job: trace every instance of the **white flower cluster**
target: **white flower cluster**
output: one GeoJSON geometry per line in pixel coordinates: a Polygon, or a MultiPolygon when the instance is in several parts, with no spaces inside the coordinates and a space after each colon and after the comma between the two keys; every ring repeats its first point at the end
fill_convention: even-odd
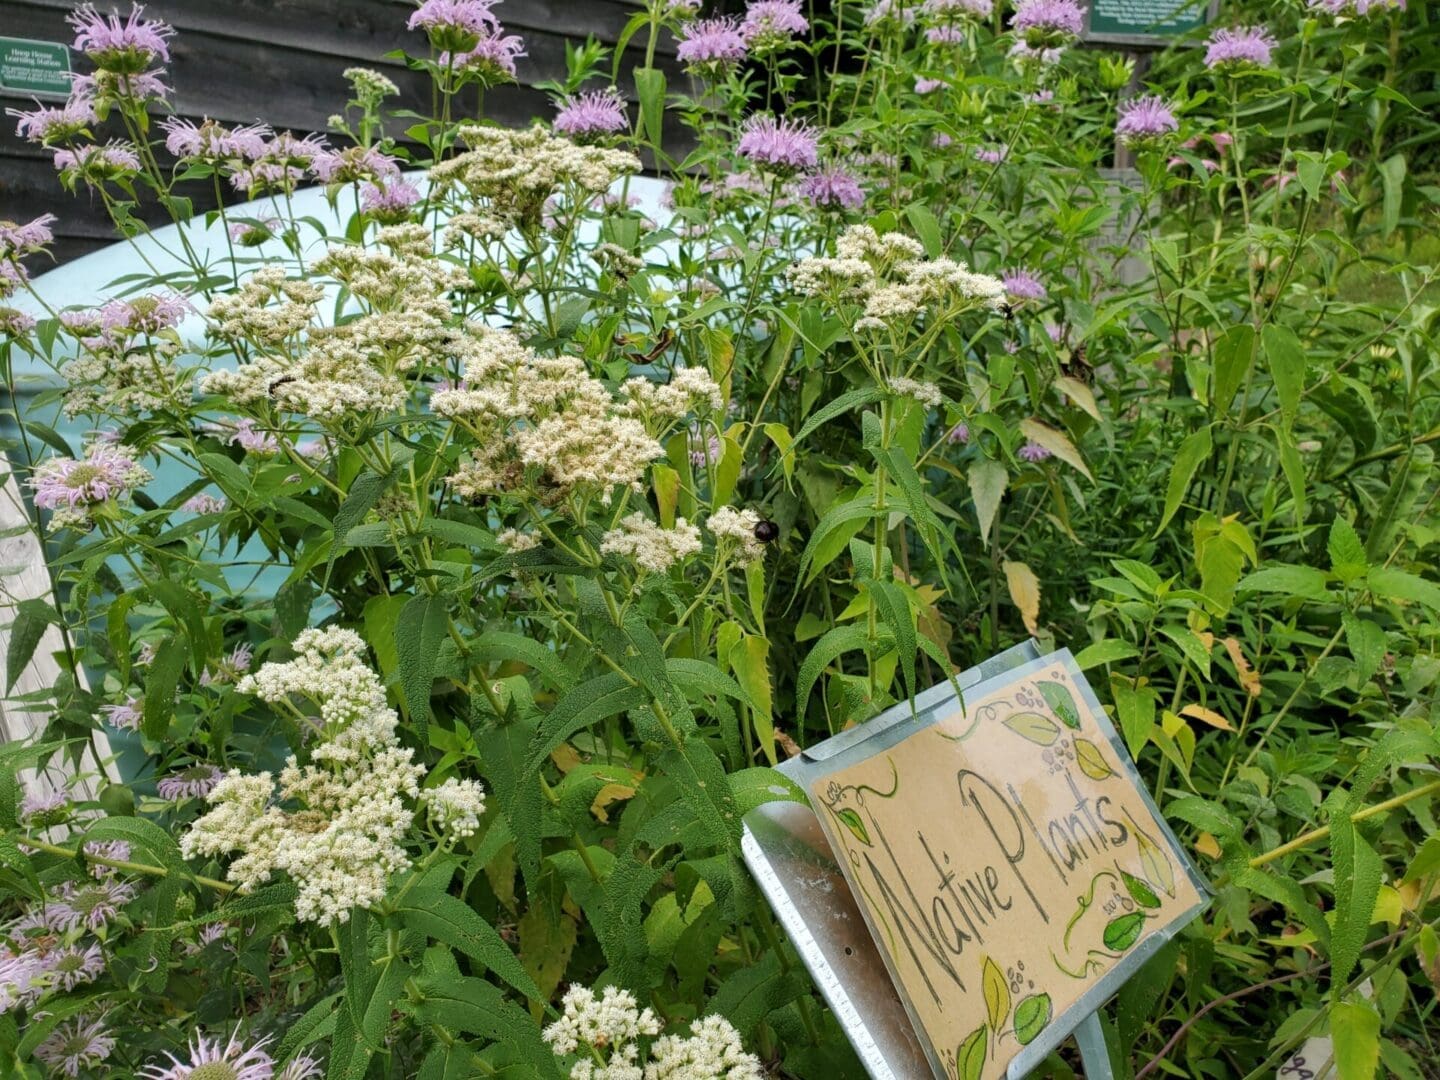
{"type": "Polygon", "coordinates": [[[433,167],[429,174],[436,187],[462,185],[473,198],[486,200],[490,216],[514,224],[541,227],[546,199],[564,192],[570,205],[584,205],[590,195],[605,192],[620,178],[640,171],[641,161],[633,154],[596,145],[580,145],[536,125],[526,131],[466,124],[460,128],[460,137],[471,149],[433,167]]]}
{"type": "Polygon", "coordinates": [[[700,531],[698,527],[688,524],[684,518],[677,518],[674,529],[666,529],[637,512],[622,519],[618,528],[605,532],[600,547],[601,553],[627,556],[643,569],[657,573],[665,573],[676,563],[701,550],[700,531]]]}
{"type": "Polygon", "coordinates": [[[563,494],[579,486],[596,491],[608,502],[612,488],[625,485],[637,491],[647,466],[664,451],[642,421],[626,414],[603,384],[589,375],[583,361],[573,357],[539,357],[509,332],[471,324],[453,348],[465,360],[463,386],[436,392],[430,401],[434,412],[460,422],[474,437],[473,453],[450,478],[454,491],[468,498],[520,488],[528,469],[533,469],[549,494],[563,494]]]}
{"type": "Polygon", "coordinates": [[[572,1080],[642,1080],[643,1073],[639,1065],[639,1038],[658,1035],[663,1026],[650,1008],[640,1010],[632,993],[613,986],[606,987],[599,998],[588,987],[572,986],[562,998],[562,1016],[544,1030],[543,1037],[556,1055],[568,1055],[582,1049],[596,1052],[605,1062],[599,1065],[592,1057],[578,1062],[569,1074],[572,1080]]]}
{"type": "Polygon", "coordinates": [[[127,341],[110,343],[93,342],[62,366],[60,373],[67,383],[62,408],[67,416],[107,414],[129,416],[188,401],[189,391],[180,392],[180,378],[172,363],[181,350],[178,340],[152,339],[148,342],[127,341]]]}
{"type": "Polygon", "coordinates": [[[446,294],[465,283],[459,270],[434,256],[429,232],[419,225],[397,225],[380,230],[377,238],[386,251],[352,245],[334,247],[308,268],[316,277],[334,279],[363,304],[362,314],[338,325],[318,325],[314,306],[325,290],[316,284],[287,281],[277,267],[262,268],[234,296],[218,298],[208,312],[217,332],[252,345],[253,358],[234,371],[214,371],[202,381],[203,392],[223,395],[242,405],[269,400],[285,411],[336,421],[350,413],[399,409],[409,393],[404,375],[449,356],[455,332],[446,325],[452,312],[446,294]]]}
{"type": "Polygon", "coordinates": [[[863,315],[855,324],[856,329],[885,329],[895,321],[912,319],[929,309],[939,308],[953,314],[968,307],[987,306],[996,309],[1004,302],[1005,289],[999,278],[970,271],[965,265],[945,256],[926,260],[922,246],[912,238],[893,232],[882,235],[866,224],[848,227],[836,242],[837,257],[806,258],[793,265],[788,272],[792,287],[803,294],[863,304],[863,315]]]}
{"type": "Polygon", "coordinates": [[[751,562],[762,558],[765,550],[764,545],[754,533],[761,520],[757,512],[749,508],[738,510],[732,507],[721,507],[710,515],[706,523],[707,527],[718,540],[732,542],[744,562],[751,562]]]}
{"type": "Polygon", "coordinates": [[[543,1037],[557,1056],[588,1054],[572,1066],[569,1080],[763,1080],[765,1074],[758,1058],[745,1052],[739,1034],[729,1022],[716,1014],[693,1021],[690,1036],[662,1036],[651,1045],[648,1064],[641,1068],[639,1039],[658,1035],[663,1027],[651,1009],[640,1010],[632,993],[608,986],[598,998],[591,989],[574,985],[564,994],[562,1017],[544,1030],[543,1037]]]}
{"type": "Polygon", "coordinates": [[[526,533],[514,528],[506,528],[496,535],[496,541],[514,555],[538,547],[541,539],[534,533],[526,533]]]}
{"type": "Polygon", "coordinates": [[[652,1061],[645,1069],[644,1080],[763,1080],[765,1074],[759,1060],[745,1051],[738,1032],[728,1021],[716,1014],[694,1020],[690,1037],[665,1036],[656,1041],[651,1050],[652,1061]]]}
{"type": "Polygon", "coordinates": [[[724,403],[721,389],[708,372],[701,368],[683,368],[674,372],[667,383],[658,383],[642,376],[632,377],[624,383],[622,389],[629,400],[629,411],[636,415],[664,420],[676,420],[707,405],[711,409],[720,409],[724,403]]]}
{"type": "Polygon", "coordinates": [[[476,832],[485,807],[484,790],[477,781],[449,778],[437,787],[425,789],[420,794],[421,801],[427,806],[430,819],[440,832],[450,837],[467,838],[476,832]]]}
{"type": "Polygon", "coordinates": [[[933,383],[901,376],[893,376],[888,381],[888,387],[895,395],[912,398],[930,407],[938,407],[943,404],[944,398],[940,389],[933,383]]]}
{"type": "MultiPolygon", "coordinates": [[[[396,715],[387,705],[381,681],[363,661],[363,641],[352,631],[334,628],[305,630],[294,642],[295,660],[268,664],[241,680],[238,690],[293,709],[321,734],[310,764],[301,768],[292,754],[276,783],[269,772],[252,777],[233,769],[208,796],[211,809],[194,823],[180,844],[186,857],[240,853],[228,868],[227,877],[246,892],[267,881],[276,870],[288,874],[298,887],[296,917],[326,925],[347,921],[352,908],[372,905],[384,896],[389,876],[411,865],[403,842],[414,818],[410,800],[417,798],[424,768],[412,762],[412,750],[400,747],[395,739],[396,715]],[[301,703],[318,706],[318,718],[301,712],[301,703]],[[282,809],[281,803],[298,805],[299,809],[282,809]]],[[[457,825],[463,822],[464,812],[446,811],[457,825]]]]}

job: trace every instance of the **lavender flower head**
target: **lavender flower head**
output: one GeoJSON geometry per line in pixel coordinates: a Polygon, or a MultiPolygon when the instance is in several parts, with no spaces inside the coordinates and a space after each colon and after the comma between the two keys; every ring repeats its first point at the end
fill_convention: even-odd
{"type": "Polygon", "coordinates": [[[1017,456],[1024,461],[1034,463],[1043,462],[1052,456],[1051,451],[1033,440],[1028,440],[1017,450],[1017,456]]]}
{"type": "Polygon", "coordinates": [[[467,79],[472,79],[487,87],[513,81],[517,78],[517,60],[526,56],[523,39],[517,35],[505,34],[501,28],[480,37],[474,47],[462,52],[443,52],[438,60],[442,66],[450,65],[456,73],[467,79]]]}
{"type": "Polygon", "coordinates": [[[189,498],[181,505],[180,509],[186,512],[201,514],[214,514],[223,512],[228,504],[224,498],[205,493],[200,493],[189,498]]]}
{"type": "Polygon", "coordinates": [[[377,182],[399,178],[400,171],[397,159],[373,147],[354,146],[341,151],[326,149],[314,155],[310,167],[317,179],[324,183],[347,183],[365,180],[377,182]]]}
{"type": "Polygon", "coordinates": [[[82,4],[65,19],[77,33],[71,47],[86,54],[101,70],[126,74],[142,72],[154,61],[168,62],[170,58],[167,41],[174,33],[174,29],[159,20],[143,20],[143,6],[135,3],[124,22],[113,12],[107,16],[100,15],[93,4],[82,4]]]}
{"type": "Polygon", "coordinates": [[[281,223],[278,218],[266,218],[267,219],[233,221],[228,230],[233,241],[245,247],[256,247],[272,239],[280,229],[281,223]]]}
{"type": "Polygon", "coordinates": [[[1084,24],[1084,12],[1075,0],[1019,0],[1010,27],[1030,48],[1041,49],[1066,44],[1082,32],[1084,24]]]}
{"type": "Polygon", "coordinates": [[[160,126],[166,133],[165,146],[170,153],[183,161],[198,161],[213,163],[236,159],[256,160],[264,156],[268,139],[274,134],[267,125],[256,124],[230,128],[206,118],[200,124],[172,115],[163,120],[160,126]]]}
{"type": "Polygon", "coordinates": [[[1178,131],[1179,124],[1172,111],[1161,98],[1155,95],[1147,95],[1121,103],[1115,134],[1125,146],[1142,147],[1153,144],[1178,131]]]}
{"type": "Polygon", "coordinates": [[[818,136],[807,122],[756,114],[743,123],[737,150],[740,155],[774,172],[786,174],[815,167],[818,161],[818,136]]]}
{"type": "Polygon", "coordinates": [[[558,111],[553,124],[554,131],[580,142],[596,141],[627,130],[629,126],[624,104],[616,90],[610,89],[586,92],[569,98],[558,111]]]}
{"type": "Polygon", "coordinates": [[[968,425],[964,422],[959,422],[953,426],[947,434],[947,440],[953,444],[967,445],[971,437],[971,433],[968,425]]]}
{"type": "Polygon", "coordinates": [[[1011,270],[1000,278],[1007,295],[1011,300],[1027,300],[1044,301],[1048,295],[1046,288],[1036,275],[1025,269],[1011,270]]]}
{"type": "Polygon", "coordinates": [[[926,0],[921,7],[922,14],[928,19],[942,25],[956,25],[969,21],[989,18],[993,12],[993,0],[926,0]]]}
{"type": "Polygon", "coordinates": [[[72,1078],[79,1077],[82,1071],[102,1065],[109,1057],[117,1041],[105,1026],[103,1018],[90,1019],[82,1016],[65,1021],[57,1025],[35,1050],[35,1056],[47,1065],[52,1071],[72,1078]]]}
{"type": "Polygon", "coordinates": [[[975,151],[975,159],[985,164],[997,165],[1003,162],[1009,154],[1005,147],[977,147],[975,151]]]}
{"type": "MultiPolygon", "coordinates": [[[[130,860],[132,846],[124,840],[112,840],[110,841],[87,841],[83,848],[86,855],[90,857],[124,862],[130,860]]],[[[94,862],[89,867],[91,875],[99,881],[114,875],[116,869],[101,862],[94,862]]]]}
{"type": "Polygon", "coordinates": [[[410,210],[421,201],[421,194],[417,188],[404,179],[397,178],[387,182],[366,184],[361,195],[361,209],[386,224],[396,224],[408,218],[410,210]]]}
{"type": "MultiPolygon", "coordinates": [[[[133,695],[128,697],[124,703],[103,705],[101,709],[107,723],[119,729],[128,730],[138,730],[143,716],[143,701],[133,695]]],[[[142,663],[141,659],[136,663],[142,663]]]]}
{"type": "Polygon", "coordinates": [[[482,37],[500,32],[500,23],[491,10],[497,0],[425,0],[409,19],[406,27],[411,30],[423,29],[436,49],[447,52],[462,52],[475,48],[482,37]]]}
{"type": "Polygon", "coordinates": [[[70,931],[84,927],[94,932],[109,923],[136,895],[135,889],[129,884],[108,879],[94,882],[63,882],[57,897],[46,908],[47,919],[52,929],[70,931]]]}
{"type": "Polygon", "coordinates": [[[959,26],[945,24],[926,28],[925,35],[927,42],[933,45],[963,45],[967,40],[967,31],[959,26]]]}
{"type": "Polygon", "coordinates": [[[0,306],[0,337],[22,338],[29,334],[36,326],[36,319],[27,313],[14,308],[0,306]]]}
{"type": "Polygon", "coordinates": [[[1272,51],[1278,44],[1269,30],[1263,27],[1240,27],[1235,29],[1223,28],[1215,31],[1208,40],[1204,63],[1211,70],[1234,70],[1253,66],[1266,67],[1272,63],[1272,51]]]}
{"type": "Polygon", "coordinates": [[[168,1053],[171,1064],[167,1066],[158,1064],[147,1066],[137,1074],[141,1080],[188,1080],[193,1077],[223,1077],[227,1080],[272,1080],[274,1073],[274,1061],[265,1049],[268,1038],[249,1046],[240,1041],[238,1028],[225,1043],[197,1034],[188,1047],[189,1059],[188,1063],[168,1053]]]}
{"type": "Polygon", "coordinates": [[[53,233],[50,227],[57,219],[55,215],[46,213],[24,224],[6,219],[0,219],[0,259],[22,257],[40,250],[53,241],[53,233]]]}
{"type": "Polygon", "coordinates": [[[91,513],[120,500],[132,490],[151,479],[150,473],[137,463],[125,447],[95,442],[88,449],[83,460],[54,456],[37,467],[29,482],[34,492],[35,505],[54,512],[53,522],[56,527],[88,523],[91,513]]]}
{"type": "Polygon", "coordinates": [[[828,165],[805,177],[799,184],[799,193],[820,209],[855,210],[864,204],[865,196],[859,181],[852,173],[837,165],[828,165]]]}
{"type": "Polygon", "coordinates": [[[757,55],[763,55],[786,48],[796,35],[805,34],[809,28],[808,21],[801,12],[801,0],[750,0],[739,29],[746,45],[757,55]]]}
{"type": "Polygon", "coordinates": [[[17,134],[29,141],[48,146],[68,142],[85,133],[98,119],[94,103],[88,99],[72,97],[61,107],[39,107],[32,111],[8,109],[7,114],[17,119],[17,134]]]}
{"type": "Polygon", "coordinates": [[[141,171],[140,157],[132,145],[124,142],[115,141],[104,145],[93,145],[72,149],[55,150],[53,162],[63,184],[73,191],[77,182],[82,180],[89,185],[96,186],[106,181],[123,180],[134,176],[141,171]]]}
{"type": "Polygon", "coordinates": [[[916,5],[913,0],[877,0],[864,15],[864,25],[876,30],[904,30],[914,23],[916,16],[916,5]]]}
{"type": "Polygon", "coordinates": [[[698,19],[685,25],[680,32],[676,55],[693,72],[709,75],[717,75],[745,59],[748,49],[738,21],[732,17],[698,19]]]}
{"type": "Polygon", "coordinates": [[[70,799],[64,791],[35,792],[28,790],[19,803],[19,818],[22,823],[31,828],[45,828],[63,821],[70,815],[70,799]]]}
{"type": "Polygon", "coordinates": [[[189,799],[202,799],[209,795],[223,778],[223,773],[213,765],[205,764],[198,764],[183,769],[160,780],[157,785],[157,792],[161,798],[171,802],[179,802],[189,799]]]}
{"type": "Polygon", "coordinates": [[[689,456],[693,468],[700,469],[719,462],[723,452],[722,444],[718,435],[712,431],[706,436],[698,425],[692,425],[689,434],[690,451],[689,456]]]}
{"type": "Polygon", "coordinates": [[[187,298],[175,291],[143,295],[129,300],[112,299],[99,309],[100,324],[103,332],[113,340],[127,334],[154,334],[175,327],[193,308],[187,298]]]}
{"type": "Polygon", "coordinates": [[[1007,54],[1022,70],[1028,68],[1044,68],[1051,67],[1059,63],[1064,56],[1064,47],[1033,47],[1022,40],[1014,43],[1007,54]]]}
{"type": "Polygon", "coordinates": [[[77,944],[63,946],[53,950],[47,955],[48,981],[51,985],[70,991],[77,986],[92,982],[104,971],[105,965],[102,951],[97,944],[91,943],[88,947],[77,944]]]}
{"type": "Polygon", "coordinates": [[[1336,17],[1345,17],[1349,16],[1362,17],[1389,10],[1406,10],[1406,0],[1309,0],[1309,5],[1312,10],[1321,11],[1336,17]]]}
{"type": "Polygon", "coordinates": [[[926,95],[932,93],[947,86],[944,80],[931,78],[918,78],[915,83],[915,93],[922,95],[926,95]]]}

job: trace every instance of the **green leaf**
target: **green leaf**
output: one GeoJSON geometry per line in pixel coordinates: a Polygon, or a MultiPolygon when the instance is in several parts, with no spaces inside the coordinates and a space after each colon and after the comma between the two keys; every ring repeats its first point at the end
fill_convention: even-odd
{"type": "Polygon", "coordinates": [[[530,976],[497,931],[464,901],[439,890],[414,890],[395,911],[405,925],[457,950],[479,963],[513,988],[533,1001],[544,1000],[530,976]]]}
{"type": "Polygon", "coordinates": [[[574,677],[553,649],[536,640],[517,634],[500,631],[490,631],[467,643],[468,654],[474,659],[484,662],[520,662],[532,668],[556,689],[565,690],[574,684],[574,677]]]}
{"type": "Polygon", "coordinates": [[[184,634],[169,637],[156,651],[155,658],[147,668],[142,716],[141,730],[145,737],[157,741],[165,738],[175,709],[176,688],[185,663],[187,648],[184,634]]]}
{"type": "Polygon", "coordinates": [[[335,562],[345,545],[343,540],[356,525],[360,524],[398,473],[398,465],[388,473],[383,475],[368,470],[359,475],[352,484],[344,500],[339,506],[332,524],[332,543],[324,580],[327,584],[335,562]]]}
{"type": "Polygon", "coordinates": [[[1374,1080],[1379,1065],[1379,1040],[1382,1020],[1374,1007],[1367,1002],[1358,1000],[1335,1003],[1330,1010],[1330,1030],[1334,1048],[1335,1066],[1338,1080],[1374,1080]]]}
{"type": "Polygon", "coordinates": [[[426,595],[422,593],[411,597],[400,611],[396,624],[396,654],[401,685],[409,716],[423,745],[432,713],[430,701],[436,662],[441,644],[446,638],[449,617],[444,595],[426,595]]]}
{"type": "Polygon", "coordinates": [[[823,670],[845,652],[866,650],[868,646],[868,637],[864,627],[852,625],[833,628],[825,633],[811,650],[802,664],[796,679],[796,710],[798,715],[803,717],[814,685],[823,670]]]}
{"type": "Polygon", "coordinates": [[[1052,1002],[1048,993],[1040,993],[1025,998],[1016,1006],[1014,1028],[1017,1041],[1022,1045],[1027,1045],[1035,1039],[1049,1022],[1052,1012],[1052,1002]]]}
{"type": "Polygon", "coordinates": [[[891,630],[895,638],[901,674],[906,694],[912,704],[917,692],[916,679],[916,661],[918,650],[916,630],[908,596],[900,587],[892,582],[871,580],[865,585],[879,609],[884,622],[891,630]]]}
{"type": "Polygon", "coordinates": [[[1036,681],[1036,687],[1046,702],[1066,726],[1078,731],[1080,727],[1079,711],[1072,695],[1064,684],[1046,680],[1036,681]]]}
{"type": "Polygon", "coordinates": [[[1017,712],[1003,721],[1005,726],[1032,743],[1043,746],[1050,746],[1059,738],[1060,729],[1053,720],[1043,714],[1032,712],[1017,712]]]}
{"type": "Polygon", "coordinates": [[[527,1065],[545,1080],[558,1080],[560,1075],[554,1055],[541,1039],[539,1026],[525,1010],[505,998],[500,988],[482,979],[427,974],[415,981],[423,997],[414,1010],[423,1021],[440,1025],[451,1032],[464,1032],[506,1045],[527,1065]]]}
{"type": "Polygon", "coordinates": [[[1123,869],[1119,870],[1124,886],[1131,897],[1141,908],[1153,910],[1161,907],[1161,902],[1156,893],[1146,881],[1129,873],[1123,869]]]}
{"type": "Polygon", "coordinates": [[[1279,459],[1290,490],[1297,522],[1304,522],[1306,515],[1307,496],[1306,487],[1307,483],[1304,465],[1291,434],[1280,428],[1275,429],[1279,459]]]}
{"type": "Polygon", "coordinates": [[[1348,583],[1364,576],[1369,566],[1364,548],[1353,526],[1345,519],[1337,517],[1332,523],[1327,543],[1327,549],[1331,564],[1331,570],[1342,581],[1348,583]]]}
{"type": "Polygon", "coordinates": [[[770,644],[766,638],[747,634],[730,649],[728,660],[739,684],[743,688],[752,706],[751,712],[757,736],[771,766],[778,763],[772,707],[771,677],[768,664],[770,644]]]}
{"type": "Polygon", "coordinates": [[[1382,186],[1381,238],[1387,241],[1399,225],[1406,170],[1406,159],[1403,153],[1397,152],[1378,165],[1382,186]]]}
{"type": "Polygon", "coordinates": [[[1386,649],[1385,633],[1378,624],[1345,611],[1342,617],[1347,646],[1355,662],[1357,677],[1360,684],[1368,682],[1381,667],[1386,649]]]}
{"type": "Polygon", "coordinates": [[[1253,327],[1247,323],[1230,326],[1216,341],[1214,347],[1214,390],[1211,403],[1214,414],[1218,419],[1229,413],[1235,395],[1243,383],[1253,357],[1255,335],[1253,327]]]}
{"type": "Polygon", "coordinates": [[[1171,470],[1162,517],[1153,535],[1159,536],[1177,511],[1200,463],[1209,457],[1212,450],[1211,429],[1207,426],[1195,431],[1184,440],[1177,452],[1171,470]]]}
{"type": "Polygon", "coordinates": [[[1075,657],[1076,666],[1082,671],[1104,664],[1112,663],[1139,655],[1139,650],[1133,643],[1117,638],[1110,638],[1091,644],[1080,651],[1075,657]]]}
{"type": "Polygon", "coordinates": [[[966,476],[972,497],[983,543],[988,547],[991,541],[992,525],[1008,483],[1008,471],[1001,462],[989,459],[983,459],[971,465],[966,476]]]}
{"type": "Polygon", "coordinates": [[[1416,602],[1440,613],[1440,586],[1408,572],[1390,568],[1378,568],[1370,571],[1366,579],[1368,587],[1378,596],[1394,600],[1416,602]]]}
{"type": "Polygon", "coordinates": [[[577,732],[602,720],[648,704],[649,696],[644,687],[637,686],[617,672],[608,672],[579,685],[568,692],[544,719],[532,742],[525,768],[526,775],[535,775],[551,752],[577,732]]]}
{"type": "Polygon", "coordinates": [[[1364,946],[1382,879],[1383,866],[1377,854],[1360,834],[1347,813],[1337,807],[1331,814],[1330,844],[1334,868],[1335,911],[1329,951],[1331,960],[1330,985],[1337,994],[1344,985],[1364,946]]]}
{"type": "Polygon", "coordinates": [[[1114,918],[1107,923],[1103,933],[1103,941],[1106,948],[1115,952],[1123,952],[1138,940],[1146,918],[1142,912],[1137,911],[1114,918]]]}
{"type": "Polygon", "coordinates": [[[1241,579],[1235,588],[1239,592],[1261,592],[1308,599],[1322,599],[1328,594],[1326,573],[1314,568],[1302,566],[1272,566],[1252,572],[1241,579]]]}
{"type": "Polygon", "coordinates": [[[850,540],[869,522],[875,518],[876,510],[863,494],[850,501],[833,505],[825,511],[808,540],[800,561],[800,583],[807,584],[845,550],[850,540]]]}
{"type": "Polygon", "coordinates": [[[982,1024],[959,1044],[956,1053],[956,1067],[959,1080],[982,1080],[988,1047],[988,1027],[982,1024]]]}
{"type": "Polygon", "coordinates": [[[666,78],[664,72],[658,69],[638,66],[633,72],[640,112],[641,128],[647,141],[657,149],[661,144],[666,91],[666,78]]]}
{"type": "Polygon", "coordinates": [[[867,846],[872,845],[868,830],[858,812],[852,808],[848,807],[833,811],[834,816],[860,841],[867,846]]]}
{"type": "Polygon", "coordinates": [[[1294,332],[1286,326],[1271,324],[1262,329],[1262,344],[1271,376],[1279,399],[1284,427],[1287,431],[1293,425],[1303,389],[1306,366],[1304,349],[1294,332]]]}
{"type": "Polygon", "coordinates": [[[1385,495],[1372,517],[1366,545],[1366,554],[1372,564],[1382,563],[1389,558],[1400,530],[1410,522],[1416,503],[1426,490],[1433,465],[1433,452],[1428,445],[1413,445],[1410,452],[1396,462],[1391,469],[1392,477],[1385,495]]]}
{"type": "Polygon", "coordinates": [[[55,613],[48,603],[38,598],[21,600],[16,607],[16,615],[9,629],[9,638],[6,655],[6,694],[12,690],[24,669],[30,662],[49,624],[55,620],[55,613]]]}
{"type": "Polygon", "coordinates": [[[796,446],[823,425],[850,410],[881,400],[887,394],[884,388],[870,385],[845,393],[834,399],[810,416],[795,437],[792,446],[796,446]]]}

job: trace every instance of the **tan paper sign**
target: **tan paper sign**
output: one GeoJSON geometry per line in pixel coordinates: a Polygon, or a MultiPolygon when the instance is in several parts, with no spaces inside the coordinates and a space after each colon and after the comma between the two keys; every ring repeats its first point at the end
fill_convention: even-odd
{"type": "Polygon", "coordinates": [[[1008,1063],[1126,956],[1203,902],[1196,888],[1067,668],[1056,662],[995,690],[880,753],[814,783],[815,807],[895,979],[947,1074],[959,1080],[1004,1077],[1008,1063]]]}

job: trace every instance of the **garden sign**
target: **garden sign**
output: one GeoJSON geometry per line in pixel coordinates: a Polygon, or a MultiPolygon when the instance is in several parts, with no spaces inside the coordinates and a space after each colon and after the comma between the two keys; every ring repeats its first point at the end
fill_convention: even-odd
{"type": "Polygon", "coordinates": [[[1174,38],[1204,26],[1214,17],[1217,5],[1213,0],[1091,0],[1086,6],[1086,22],[1083,41],[1101,44],[1118,44],[1141,48],[1164,48],[1174,38]]]}
{"type": "MultiPolygon", "coordinates": [[[[1021,1076],[1093,1014],[1148,957],[1205,905],[1206,887],[1145,792],[1119,739],[1067,649],[1042,657],[1027,645],[961,677],[962,696],[946,683],[860,727],[812,748],[783,769],[807,790],[820,827],[809,834],[811,869],[819,869],[824,847],[843,880],[854,905],[804,917],[812,936],[821,923],[863,921],[875,946],[865,962],[883,965],[915,1038],[873,1031],[887,1013],[873,1002],[850,1005],[864,1032],[851,1032],[872,1076],[913,1076],[927,1064],[936,1076],[973,1080],[1021,1076]]],[[[776,908],[804,906],[803,872],[795,873],[798,846],[775,844],[775,823],[747,822],[773,858],[750,860],[776,908]]],[[[830,949],[799,942],[824,991],[845,990],[846,976],[824,965],[826,951],[843,966],[856,957],[853,940],[830,949]]],[[[868,984],[861,996],[882,993],[868,984]]]]}

